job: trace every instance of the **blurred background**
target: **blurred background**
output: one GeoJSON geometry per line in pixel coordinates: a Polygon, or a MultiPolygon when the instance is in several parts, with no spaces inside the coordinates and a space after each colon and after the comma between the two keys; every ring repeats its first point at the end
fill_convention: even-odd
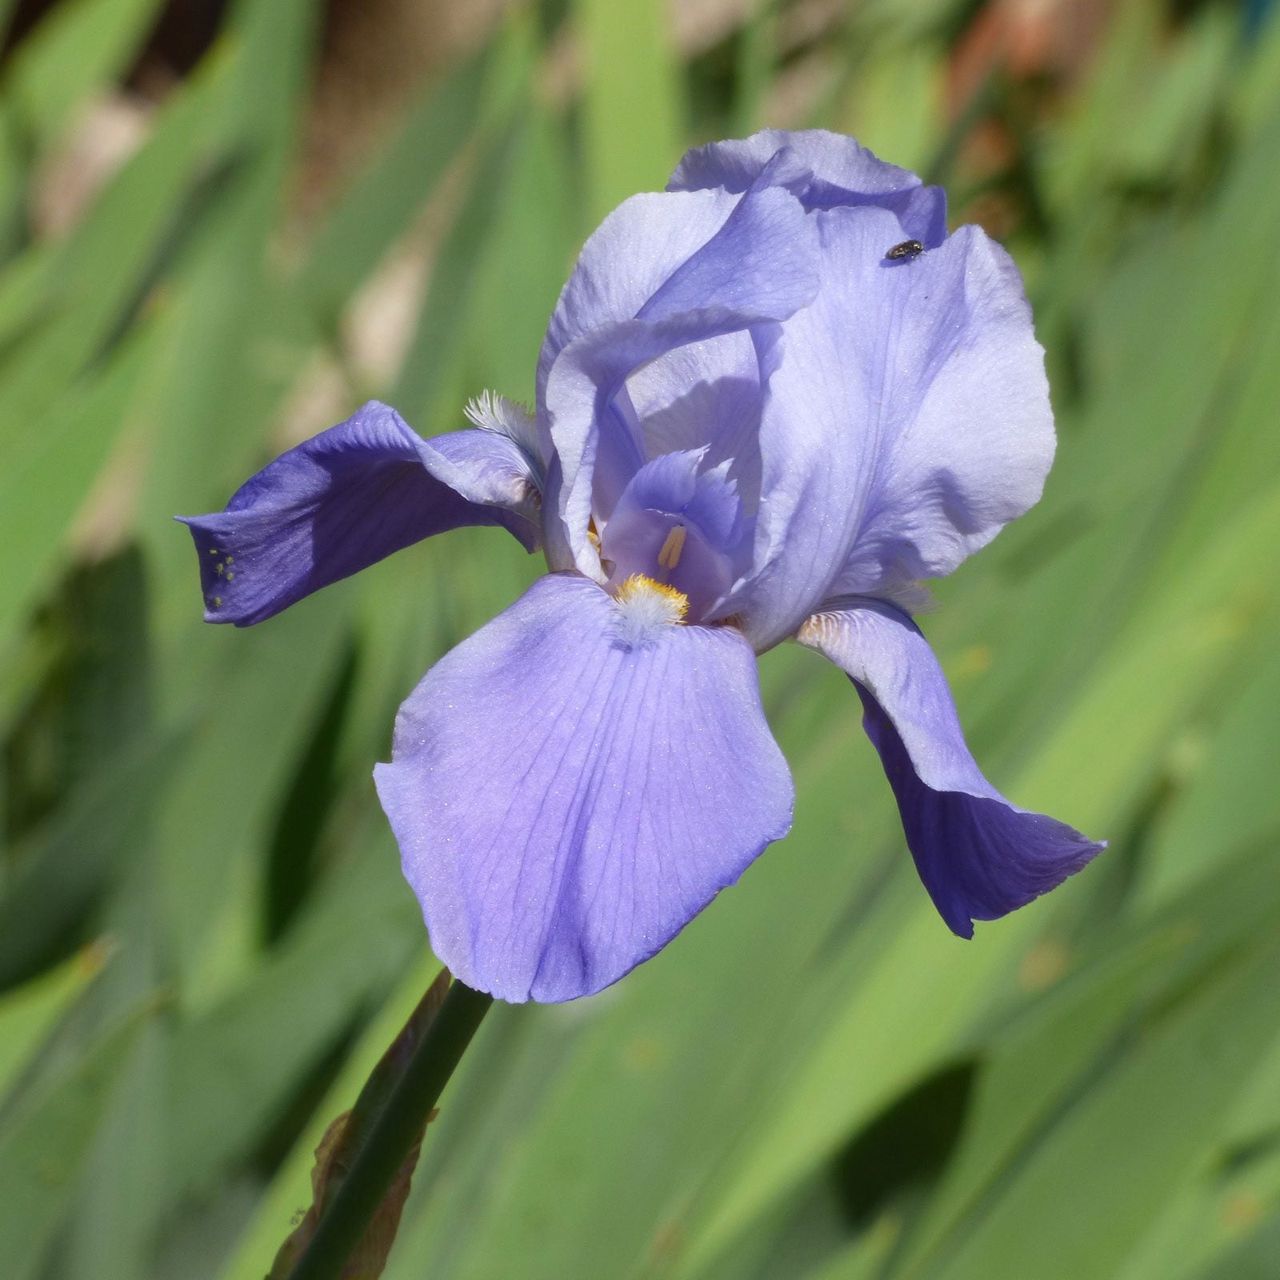
{"type": "Polygon", "coordinates": [[[387,1276],[460,1280],[1274,1280],[1280,1273],[1280,798],[1276,722],[1280,699],[1280,26],[1265,4],[1172,0],[470,0],[170,0],[5,0],[0,113],[0,1250],[6,1280],[258,1280],[310,1194],[312,1151],[437,969],[370,784],[400,700],[437,656],[510,602],[540,568],[498,530],[468,530],[408,551],[248,632],[204,626],[192,547],[171,515],[215,510],[266,459],[378,395],[426,435],[459,428],[464,399],[488,387],[528,400],[542,328],[580,243],[602,214],[633,190],[660,188],[685,146],[764,126],[837,128],[951,191],[953,222],[976,221],[1007,243],[1024,271],[1048,357],[1061,434],[1058,461],[1041,506],[943,584],[924,626],[946,664],[975,753],[1008,796],[1112,841],[1110,852],[1062,890],[961,943],[947,932],[913,875],[892,799],[844,678],[812,655],[787,646],[763,660],[765,703],[798,782],[797,827],[659,957],[604,995],[566,1007],[495,1008],[432,1125],[387,1276]]]}

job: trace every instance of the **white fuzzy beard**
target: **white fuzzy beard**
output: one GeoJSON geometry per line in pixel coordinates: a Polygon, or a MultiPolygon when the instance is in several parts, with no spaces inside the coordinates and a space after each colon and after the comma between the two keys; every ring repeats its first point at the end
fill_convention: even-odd
{"type": "Polygon", "coordinates": [[[472,424],[478,428],[508,437],[533,458],[538,457],[538,449],[535,417],[526,407],[495,392],[487,390],[466,403],[464,414],[472,424]]]}
{"type": "Polygon", "coordinates": [[[688,609],[688,600],[681,592],[638,574],[627,579],[619,589],[615,599],[618,618],[618,637],[629,648],[641,647],[653,641],[660,628],[681,623],[688,609]]]}

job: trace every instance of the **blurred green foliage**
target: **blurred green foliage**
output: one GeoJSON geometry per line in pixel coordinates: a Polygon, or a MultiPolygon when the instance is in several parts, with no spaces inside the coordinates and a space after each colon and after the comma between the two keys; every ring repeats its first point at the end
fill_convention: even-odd
{"type": "Polygon", "coordinates": [[[6,1280],[257,1280],[308,1201],[311,1154],[436,971],[369,781],[399,702],[433,659],[511,600],[538,568],[491,530],[414,549],[250,632],[202,626],[194,561],[172,513],[211,510],[283,443],[335,422],[371,393],[393,401],[424,434],[457,428],[463,399],[487,386],[528,398],[540,333],[578,245],[601,213],[636,188],[658,188],[684,145],[770,123],[836,127],[951,188],[956,221],[978,217],[1008,240],[1028,277],[1060,411],[1060,456],[1042,505],[943,585],[926,628],[947,664],[976,753],[1009,796],[1112,839],[1111,852],[1063,890],[962,943],[948,934],[915,881],[889,793],[839,674],[789,647],[764,660],[765,699],[799,787],[796,830],[660,956],[603,996],[569,1007],[495,1009],[433,1124],[387,1274],[392,1280],[601,1277],[683,1280],[1271,1280],[1280,1273],[1280,815],[1275,726],[1280,700],[1280,360],[1280,33],[1227,4],[1041,6],[1038,27],[1016,6],[935,0],[690,5],[715,19],[701,34],[648,0],[515,5],[395,103],[349,167],[304,200],[325,5],[298,0],[233,5],[195,67],[148,94],[129,153],[61,220],[39,214],[74,148],[120,90],[161,7],[153,0],[63,0],[9,46],[0,79],[0,518],[0,1248],[6,1280]]]}

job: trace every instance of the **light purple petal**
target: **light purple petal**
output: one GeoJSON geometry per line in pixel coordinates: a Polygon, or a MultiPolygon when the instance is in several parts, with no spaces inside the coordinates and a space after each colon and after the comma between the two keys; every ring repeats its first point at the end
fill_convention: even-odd
{"type": "Polygon", "coordinates": [[[764,392],[759,440],[760,474],[752,573],[722,606],[725,613],[742,617],[745,632],[758,652],[769,648],[791,634],[825,597],[852,547],[860,524],[877,443],[874,436],[858,430],[860,407],[852,399],[837,342],[830,333],[829,283],[814,304],[794,317],[795,324],[754,331],[764,392]]]}
{"type": "Polygon", "coordinates": [[[736,199],[716,192],[638,197],[620,207],[591,239],[553,317],[543,355],[540,420],[556,450],[560,472],[549,475],[546,502],[560,517],[546,522],[548,556],[554,568],[576,567],[588,576],[601,577],[597,555],[586,534],[594,500],[609,509],[647,453],[623,384],[635,370],[679,347],[782,318],[805,305],[817,288],[814,229],[793,197],[783,189],[764,186],[736,199]],[[697,248],[673,260],[672,245],[688,246],[690,222],[702,238],[697,248]]]}
{"type": "Polygon", "coordinates": [[[963,228],[936,250],[893,263],[883,257],[898,231],[895,215],[873,208],[844,208],[814,215],[821,232],[823,286],[815,302],[783,323],[767,350],[757,329],[766,384],[761,432],[762,482],[755,560],[759,574],[736,602],[758,650],[789,634],[824,598],[837,593],[886,594],[918,578],[946,574],[1038,499],[1054,452],[1054,433],[1042,358],[1017,273],[1005,253],[976,228],[963,228]]]}
{"type": "Polygon", "coordinates": [[[600,990],[659,949],[768,845],[788,831],[793,795],[789,772],[763,718],[751,649],[733,629],[659,624],[629,645],[619,606],[603,590],[576,575],[551,575],[534,584],[521,600],[438,662],[406,701],[397,720],[392,763],[376,768],[377,788],[402,850],[405,873],[421,902],[435,952],[461,981],[507,1000],[562,1001],[600,990]]]}
{"type": "Polygon", "coordinates": [[[797,637],[843,669],[854,682],[864,705],[864,727],[880,755],[898,803],[907,840],[922,881],[947,925],[960,936],[972,937],[974,921],[996,919],[1042,895],[1087,864],[1104,847],[1057,820],[1017,808],[1002,797],[983,776],[967,748],[944,675],[928,643],[907,616],[884,602],[845,600],[810,618],[797,637]]]}
{"type": "Polygon", "coordinates": [[[710,191],[672,196],[663,192],[633,195],[611,212],[586,242],[554,309],[539,357],[537,373],[538,404],[543,402],[547,377],[559,353],[572,342],[601,327],[634,318],[679,266],[715,237],[737,205],[737,197],[710,191]]]}
{"type": "Polygon", "coordinates": [[[371,401],[349,419],[283,454],[240,487],[223,512],[181,519],[189,526],[198,552],[207,621],[251,625],[271,617],[302,598],[432,534],[467,525],[503,525],[531,550],[537,545],[537,526],[530,518],[535,498],[526,487],[530,472],[517,447],[507,439],[481,430],[454,433],[424,443],[390,407],[371,401]]]}
{"type": "Polygon", "coordinates": [[[804,304],[816,288],[813,233],[803,229],[802,209],[786,189],[769,187],[772,169],[755,190],[644,193],[629,198],[608,215],[586,243],[553,313],[539,358],[537,381],[539,405],[543,400],[547,378],[557,357],[570,343],[602,327],[642,316],[654,321],[706,306],[732,307],[777,318],[804,304]]]}
{"type": "Polygon", "coordinates": [[[1007,253],[976,227],[963,227],[940,249],[908,262],[886,265],[878,274],[888,282],[904,281],[900,291],[891,284],[879,295],[886,306],[882,322],[894,326],[893,374],[868,385],[887,402],[879,427],[886,451],[849,561],[833,585],[833,593],[881,594],[921,578],[946,575],[1039,500],[1056,446],[1044,361],[1017,270],[1007,253]]]}
{"type": "Polygon", "coordinates": [[[759,445],[762,393],[756,349],[749,331],[739,331],[675,349],[636,371],[627,380],[627,393],[635,412],[648,458],[668,452],[704,448],[708,468],[727,461],[745,507],[753,513],[758,503],[760,466],[759,445]]]}
{"type": "Polygon", "coordinates": [[[777,166],[774,180],[792,191],[807,209],[826,209],[841,206],[874,205],[894,212],[902,227],[899,239],[918,238],[929,248],[938,245],[946,235],[946,200],[942,188],[922,186],[917,175],[885,162],[847,136],[821,130],[798,131],[764,130],[746,139],[713,143],[687,152],[668,183],[668,191],[685,191],[720,187],[730,192],[743,191],[757,180],[764,167],[772,162],[777,166]]]}

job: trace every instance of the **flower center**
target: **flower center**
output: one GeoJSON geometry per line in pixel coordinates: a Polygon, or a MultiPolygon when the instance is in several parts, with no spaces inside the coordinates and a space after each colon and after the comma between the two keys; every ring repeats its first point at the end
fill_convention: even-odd
{"type": "Polygon", "coordinates": [[[662,627],[682,623],[687,615],[689,604],[688,598],[679,590],[641,574],[633,574],[622,582],[613,595],[618,609],[620,638],[629,646],[640,644],[653,637],[654,632],[662,627]]]}
{"type": "Polygon", "coordinates": [[[600,550],[609,576],[608,589],[617,597],[637,577],[671,590],[682,599],[691,621],[698,621],[730,585],[733,573],[726,557],[710,543],[696,523],[679,514],[649,509],[616,512],[602,530],[600,550]]]}

